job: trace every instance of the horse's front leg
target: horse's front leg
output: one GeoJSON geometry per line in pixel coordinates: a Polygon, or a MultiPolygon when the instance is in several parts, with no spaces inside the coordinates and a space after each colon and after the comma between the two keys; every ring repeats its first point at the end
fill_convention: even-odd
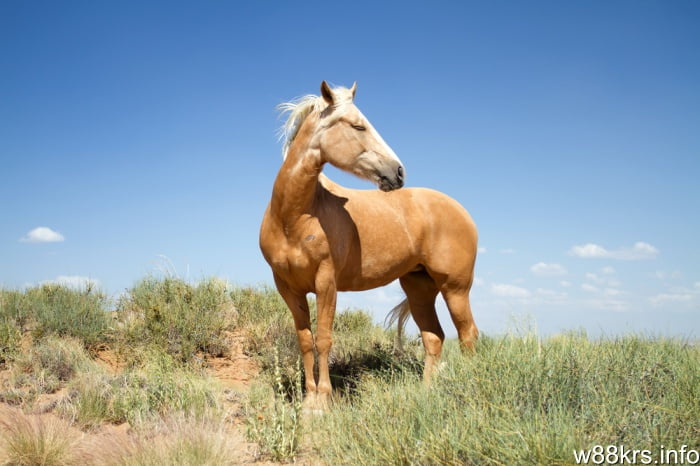
{"type": "Polygon", "coordinates": [[[288,285],[275,274],[274,277],[277,288],[292,313],[297,334],[298,341],[304,368],[306,395],[305,404],[314,404],[317,391],[317,387],[314,375],[314,344],[311,328],[309,307],[305,294],[297,293],[290,289],[288,285]]]}
{"type": "Polygon", "coordinates": [[[316,280],[317,314],[316,348],[318,353],[319,375],[317,390],[319,406],[320,409],[326,409],[328,404],[332,388],[330,380],[328,359],[332,343],[332,327],[336,308],[337,290],[334,271],[331,265],[323,264],[318,269],[316,280]]]}

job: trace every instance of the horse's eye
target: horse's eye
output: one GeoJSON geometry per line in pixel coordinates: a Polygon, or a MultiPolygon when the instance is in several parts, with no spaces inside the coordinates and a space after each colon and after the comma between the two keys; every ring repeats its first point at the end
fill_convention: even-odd
{"type": "Polygon", "coordinates": [[[366,127],[361,125],[357,125],[353,124],[354,125],[351,125],[353,129],[360,131],[365,131],[366,129],[366,127]]]}

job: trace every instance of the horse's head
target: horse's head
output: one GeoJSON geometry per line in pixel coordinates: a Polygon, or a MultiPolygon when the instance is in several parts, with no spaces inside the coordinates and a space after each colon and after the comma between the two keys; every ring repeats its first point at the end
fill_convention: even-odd
{"type": "Polygon", "coordinates": [[[349,89],[342,88],[332,89],[324,80],[321,85],[321,96],[328,106],[320,112],[317,129],[317,141],[323,161],[375,183],[383,192],[401,188],[404,183],[404,169],[402,163],[394,152],[385,142],[367,119],[353,103],[356,90],[356,83],[349,89]]]}

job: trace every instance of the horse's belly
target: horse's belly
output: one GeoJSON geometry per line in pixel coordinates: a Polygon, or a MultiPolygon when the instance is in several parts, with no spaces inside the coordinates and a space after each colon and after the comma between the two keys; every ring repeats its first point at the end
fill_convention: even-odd
{"type": "Polygon", "coordinates": [[[393,255],[387,250],[372,254],[362,254],[362,259],[357,264],[346,264],[338,277],[337,284],[339,291],[362,291],[387,285],[398,278],[416,269],[418,265],[418,259],[406,253],[407,251],[393,255]]]}

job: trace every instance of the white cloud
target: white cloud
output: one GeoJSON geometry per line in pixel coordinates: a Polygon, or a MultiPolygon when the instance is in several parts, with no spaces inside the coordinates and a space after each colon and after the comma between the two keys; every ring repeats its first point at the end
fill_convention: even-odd
{"type": "Polygon", "coordinates": [[[658,249],[648,243],[642,242],[637,242],[631,248],[625,247],[614,250],[609,250],[599,245],[590,243],[583,245],[575,246],[570,249],[569,254],[580,258],[593,259],[597,258],[623,260],[643,260],[655,258],[659,253],[658,249]]]}
{"type": "Polygon", "coordinates": [[[629,304],[625,301],[613,299],[595,299],[587,301],[587,305],[597,309],[609,311],[623,312],[629,310],[629,304]]]}
{"type": "Polygon", "coordinates": [[[483,286],[485,283],[485,281],[479,277],[475,277],[473,281],[473,286],[478,287],[483,286]]]}
{"type": "Polygon", "coordinates": [[[649,298],[650,303],[655,306],[659,306],[668,303],[686,303],[692,301],[693,295],[686,293],[681,294],[679,293],[663,293],[649,298]]]}
{"type": "Polygon", "coordinates": [[[20,238],[20,242],[39,243],[58,242],[62,242],[66,239],[61,234],[47,227],[37,227],[27,233],[24,237],[20,238]]]}
{"type": "Polygon", "coordinates": [[[597,293],[599,290],[598,288],[594,286],[587,283],[585,283],[581,285],[581,289],[587,292],[593,293],[597,293]]]}
{"type": "Polygon", "coordinates": [[[584,274],[587,281],[594,283],[598,285],[606,285],[612,288],[619,287],[621,284],[619,280],[613,277],[608,276],[606,277],[602,277],[594,273],[588,273],[584,274]]]}
{"type": "Polygon", "coordinates": [[[605,275],[611,275],[616,273],[616,271],[613,267],[609,266],[605,267],[604,266],[601,270],[601,273],[605,275]]]}
{"type": "Polygon", "coordinates": [[[670,280],[677,280],[682,278],[683,274],[679,271],[672,271],[670,272],[662,270],[657,270],[655,273],[656,278],[663,281],[670,280]]]}
{"type": "Polygon", "coordinates": [[[497,296],[517,298],[527,298],[531,296],[531,292],[527,289],[507,284],[492,284],[491,288],[491,292],[497,296]]]}
{"type": "Polygon", "coordinates": [[[541,297],[553,300],[562,300],[568,298],[568,293],[564,292],[558,292],[553,290],[538,288],[536,290],[536,294],[541,297]]]}
{"type": "Polygon", "coordinates": [[[566,275],[568,273],[566,268],[565,268],[559,264],[549,264],[542,262],[533,265],[530,269],[533,274],[537,276],[544,277],[550,277],[566,275]]]}
{"type": "Polygon", "coordinates": [[[504,254],[514,254],[515,252],[515,250],[513,249],[507,248],[505,249],[501,249],[499,252],[499,253],[504,254]]]}
{"type": "Polygon", "coordinates": [[[487,253],[487,248],[485,247],[478,247],[477,251],[480,255],[481,254],[487,253]]]}
{"type": "Polygon", "coordinates": [[[88,287],[95,288],[100,288],[100,281],[96,279],[91,278],[82,276],[68,276],[62,275],[53,280],[49,280],[41,282],[41,284],[55,284],[77,289],[83,289],[88,287]]]}
{"type": "Polygon", "coordinates": [[[609,252],[601,246],[594,244],[589,243],[581,246],[574,246],[569,252],[569,254],[579,257],[584,258],[603,258],[608,257],[609,252]]]}
{"type": "Polygon", "coordinates": [[[623,292],[617,289],[613,288],[606,288],[604,291],[604,295],[607,296],[618,296],[623,294],[623,292]]]}
{"type": "Polygon", "coordinates": [[[568,288],[572,286],[572,283],[568,281],[561,281],[559,285],[565,288],[568,288]]]}

